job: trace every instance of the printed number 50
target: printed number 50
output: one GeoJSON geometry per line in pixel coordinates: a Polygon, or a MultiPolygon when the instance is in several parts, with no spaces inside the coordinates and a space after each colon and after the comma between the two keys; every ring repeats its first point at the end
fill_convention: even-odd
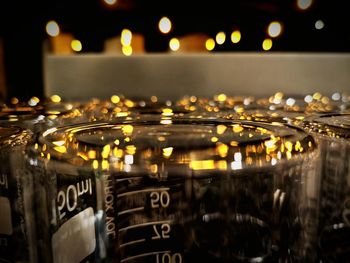
{"type": "Polygon", "coordinates": [[[160,206],[166,208],[169,206],[170,202],[170,196],[168,192],[166,191],[163,191],[159,192],[151,192],[150,196],[151,200],[151,207],[154,208],[159,208],[160,206]]]}

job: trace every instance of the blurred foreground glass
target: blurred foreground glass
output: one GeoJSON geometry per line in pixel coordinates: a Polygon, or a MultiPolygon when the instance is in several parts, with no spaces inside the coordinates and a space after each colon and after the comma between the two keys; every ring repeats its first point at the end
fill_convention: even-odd
{"type": "Polygon", "coordinates": [[[310,117],[303,122],[305,128],[313,134],[319,146],[318,161],[315,169],[318,169],[319,177],[314,183],[315,192],[314,201],[314,225],[316,226],[314,238],[314,242],[318,245],[320,261],[325,262],[347,262],[350,254],[350,114],[328,114],[315,117],[310,117]]]}
{"type": "Polygon", "coordinates": [[[0,132],[0,215],[0,262],[36,262],[36,257],[34,229],[33,196],[33,184],[31,176],[24,169],[24,153],[25,147],[32,135],[27,131],[17,127],[0,125],[0,132]]]}

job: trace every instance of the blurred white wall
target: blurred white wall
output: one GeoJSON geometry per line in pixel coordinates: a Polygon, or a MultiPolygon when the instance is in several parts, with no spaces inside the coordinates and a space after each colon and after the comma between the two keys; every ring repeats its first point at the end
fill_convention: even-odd
{"type": "Polygon", "coordinates": [[[123,94],[127,96],[147,96],[156,95],[161,98],[177,98],[186,94],[208,96],[218,93],[249,95],[268,95],[278,91],[282,91],[288,94],[306,94],[318,91],[324,94],[330,94],[337,91],[350,92],[350,54],[334,53],[250,53],[175,54],[164,53],[158,54],[133,55],[129,57],[119,55],[85,54],[63,56],[49,55],[45,56],[45,69],[46,95],[58,94],[68,99],[88,99],[92,97],[106,98],[113,94],[123,94]]]}

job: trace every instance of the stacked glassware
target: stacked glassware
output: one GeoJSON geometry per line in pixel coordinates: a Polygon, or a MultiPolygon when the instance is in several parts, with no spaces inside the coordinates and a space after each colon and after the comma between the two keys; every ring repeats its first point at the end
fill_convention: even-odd
{"type": "Polygon", "coordinates": [[[148,262],[167,263],[198,262],[345,262],[350,252],[349,200],[350,190],[349,95],[337,93],[330,97],[317,93],[305,96],[287,96],[280,92],[266,98],[259,98],[218,94],[212,98],[186,96],[176,101],[160,101],[154,96],[147,98],[130,98],[113,95],[110,100],[92,99],[86,102],[65,102],[57,95],[41,102],[35,97],[25,104],[14,99],[1,107],[1,158],[4,163],[0,179],[0,199],[1,211],[5,216],[0,218],[0,261],[11,262],[148,262]]]}

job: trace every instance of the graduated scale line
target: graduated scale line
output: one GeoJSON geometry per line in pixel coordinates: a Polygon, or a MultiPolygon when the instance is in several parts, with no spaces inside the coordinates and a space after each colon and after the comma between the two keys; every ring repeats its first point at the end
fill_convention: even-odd
{"type": "Polygon", "coordinates": [[[124,228],[120,228],[118,231],[118,232],[122,232],[130,229],[146,226],[160,224],[166,224],[166,223],[170,224],[172,222],[169,220],[165,220],[167,221],[160,221],[150,222],[134,225],[129,226],[124,228]]]}
{"type": "Polygon", "coordinates": [[[155,255],[162,253],[171,253],[170,249],[165,251],[152,252],[136,255],[137,256],[133,256],[123,259],[120,261],[121,263],[129,261],[137,258],[144,257],[148,256],[155,255]]]}
{"type": "Polygon", "coordinates": [[[140,240],[136,240],[124,243],[118,246],[120,247],[120,248],[131,245],[144,242],[147,240],[145,239],[138,239],[140,240]]]}
{"type": "Polygon", "coordinates": [[[140,190],[132,191],[120,194],[117,195],[117,198],[130,195],[136,194],[144,192],[162,191],[167,191],[171,188],[165,187],[163,188],[152,188],[140,190]]]}
{"type": "Polygon", "coordinates": [[[140,211],[144,210],[144,207],[136,207],[138,208],[134,208],[122,211],[118,213],[118,216],[123,215],[129,213],[140,211]]]}
{"type": "Polygon", "coordinates": [[[119,182],[128,181],[126,180],[131,180],[141,178],[143,177],[139,176],[137,177],[131,177],[119,179],[116,180],[117,184],[119,182]]]}

